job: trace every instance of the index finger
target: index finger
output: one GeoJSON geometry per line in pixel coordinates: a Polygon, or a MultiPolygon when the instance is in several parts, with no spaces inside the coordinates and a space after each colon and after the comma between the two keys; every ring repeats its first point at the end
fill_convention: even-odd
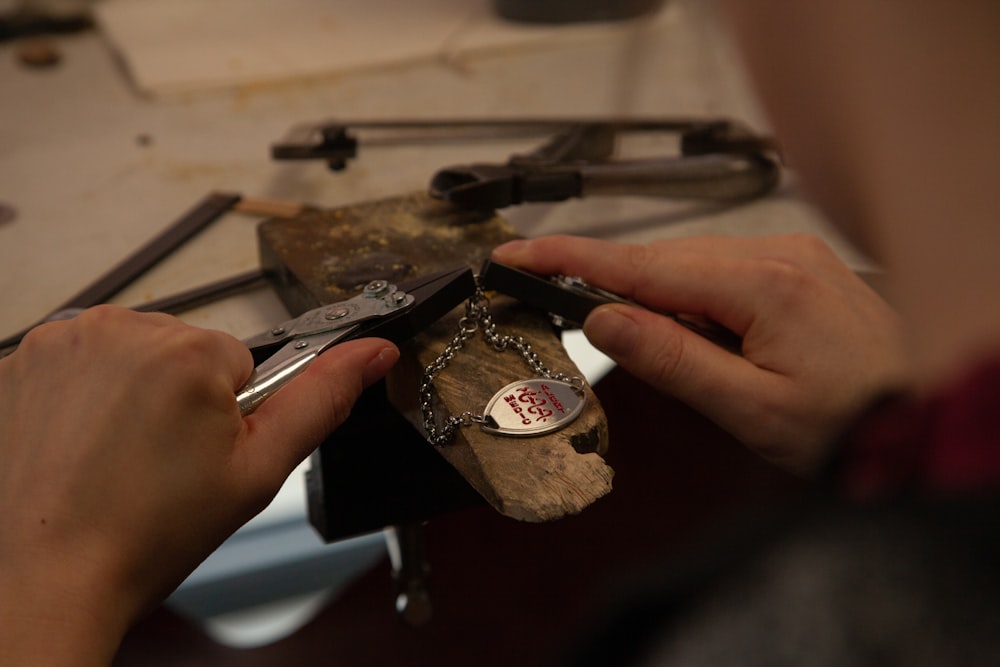
{"type": "Polygon", "coordinates": [[[776,259],[768,271],[748,248],[725,238],[706,238],[663,242],[652,245],[626,244],[573,236],[554,236],[507,244],[494,250],[493,259],[542,275],[577,275],[593,286],[607,290],[658,311],[704,316],[740,334],[746,331],[759,309],[751,306],[760,298],[765,283],[781,278],[772,274],[790,270],[792,265],[776,259]]]}

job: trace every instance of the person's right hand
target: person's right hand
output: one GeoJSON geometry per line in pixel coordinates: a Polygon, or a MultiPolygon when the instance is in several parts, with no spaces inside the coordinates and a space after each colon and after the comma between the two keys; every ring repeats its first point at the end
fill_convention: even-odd
{"type": "Polygon", "coordinates": [[[590,341],[633,375],[693,406],[767,459],[797,472],[811,471],[823,462],[830,439],[880,392],[904,383],[907,373],[899,320],[890,307],[815,236],[790,235],[764,238],[704,237],[659,241],[644,245],[629,245],[593,239],[563,236],[514,241],[494,249],[492,259],[541,275],[577,275],[590,284],[643,304],[651,310],[625,305],[605,305],[592,312],[582,328],[590,341]],[[742,354],[733,354],[653,310],[702,316],[742,336],[742,354]]]}
{"type": "Polygon", "coordinates": [[[364,388],[383,376],[399,356],[395,345],[380,339],[353,340],[333,347],[248,416],[242,416],[235,396],[253,370],[253,358],[245,345],[226,333],[196,328],[168,315],[136,312],[112,306],[99,306],[71,320],[43,324],[30,332],[12,355],[0,360],[0,569],[0,664],[108,664],[122,635],[134,620],[164,597],[233,532],[268,504],[293,469],[332,431],[344,421],[364,388]]]}

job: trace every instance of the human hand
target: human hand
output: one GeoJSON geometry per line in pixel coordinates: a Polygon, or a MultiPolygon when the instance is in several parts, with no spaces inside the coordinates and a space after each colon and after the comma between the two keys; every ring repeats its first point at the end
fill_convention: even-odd
{"type": "Polygon", "coordinates": [[[334,346],[248,417],[241,417],[234,394],[253,370],[251,355],[243,344],[226,334],[195,328],[163,314],[141,314],[115,307],[97,307],[71,320],[43,325],[30,332],[15,353],[0,361],[0,480],[0,629],[0,664],[20,664],[18,650],[33,650],[31,664],[59,664],[61,656],[76,664],[109,663],[118,641],[134,618],[164,597],[231,533],[267,505],[291,471],[346,417],[363,388],[383,375],[399,356],[390,342],[371,338],[334,346]],[[71,649],[69,657],[54,652],[71,649]]]}
{"type": "Polygon", "coordinates": [[[541,275],[570,275],[659,311],[702,316],[742,336],[742,354],[731,353],[668,318],[635,306],[605,305],[592,312],[582,327],[588,339],[627,371],[696,408],[767,459],[795,472],[811,472],[823,462],[830,439],[878,393],[904,383],[907,374],[900,324],[893,310],[817,238],[801,234],[761,238],[703,237],[657,241],[644,245],[628,245],[593,239],[561,236],[515,241],[494,249],[493,259],[541,275]]]}

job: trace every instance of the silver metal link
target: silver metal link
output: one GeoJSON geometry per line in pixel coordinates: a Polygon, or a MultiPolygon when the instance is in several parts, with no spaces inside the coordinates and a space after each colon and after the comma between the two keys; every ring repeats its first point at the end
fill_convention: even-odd
{"type": "Polygon", "coordinates": [[[544,378],[565,382],[582,392],[584,387],[583,378],[553,372],[544,364],[528,342],[523,337],[499,334],[489,309],[489,301],[482,289],[478,288],[466,304],[466,314],[459,320],[459,330],[439,356],[425,368],[420,388],[420,403],[426,437],[432,445],[441,446],[449,443],[458,428],[488,421],[484,415],[467,410],[456,416],[448,416],[439,422],[434,406],[435,399],[433,381],[437,374],[444,370],[469,339],[481,330],[485,341],[496,351],[501,352],[514,347],[536,375],[544,378]]]}

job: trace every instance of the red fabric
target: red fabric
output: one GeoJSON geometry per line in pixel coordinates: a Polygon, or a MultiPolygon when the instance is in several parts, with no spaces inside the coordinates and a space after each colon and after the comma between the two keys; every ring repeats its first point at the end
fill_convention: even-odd
{"type": "Polygon", "coordinates": [[[904,494],[938,497],[950,497],[989,493],[1000,491],[1000,357],[996,357],[970,371],[951,387],[927,399],[919,401],[898,401],[884,406],[861,421],[848,438],[841,459],[841,479],[849,496],[862,500],[904,494]]]}

